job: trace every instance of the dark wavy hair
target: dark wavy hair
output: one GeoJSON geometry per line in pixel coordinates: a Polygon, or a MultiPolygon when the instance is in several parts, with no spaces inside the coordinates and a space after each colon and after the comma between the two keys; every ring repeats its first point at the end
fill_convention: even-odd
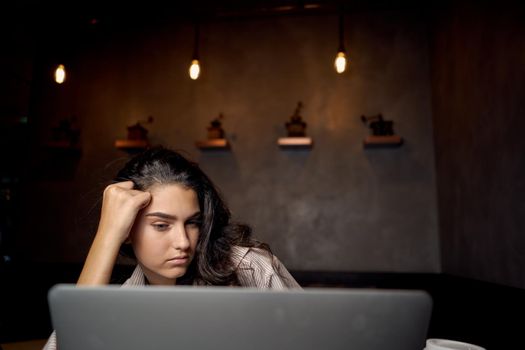
{"type": "MultiPolygon", "coordinates": [[[[177,280],[177,284],[217,285],[240,285],[230,258],[232,246],[258,247],[270,251],[268,246],[252,238],[251,228],[244,224],[231,222],[231,214],[220,194],[212,182],[196,163],[187,159],[178,152],[159,146],[147,150],[129,160],[118,173],[115,182],[132,180],[136,190],[146,190],[155,184],[178,184],[195,191],[197,195],[202,217],[199,237],[194,258],[185,275],[177,280]]],[[[135,258],[132,248],[129,244],[123,244],[120,251],[122,255],[135,258]]]]}

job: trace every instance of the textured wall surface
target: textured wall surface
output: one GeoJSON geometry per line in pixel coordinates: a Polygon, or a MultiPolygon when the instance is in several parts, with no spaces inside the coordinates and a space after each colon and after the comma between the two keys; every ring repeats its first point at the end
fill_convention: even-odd
{"type": "Polygon", "coordinates": [[[443,272],[473,278],[525,288],[525,202],[523,198],[525,191],[525,140],[523,136],[525,105],[525,28],[523,20],[525,11],[517,6],[507,8],[477,7],[457,7],[441,20],[437,29],[433,56],[434,117],[439,198],[440,224],[443,272]]]}
{"type": "Polygon", "coordinates": [[[85,35],[70,43],[74,50],[69,81],[61,87],[43,84],[38,101],[38,118],[34,121],[35,139],[43,143],[59,120],[74,115],[81,129],[82,156],[78,159],[62,160],[41,150],[33,153],[34,180],[23,194],[24,211],[33,213],[35,220],[22,220],[20,240],[24,242],[23,258],[48,261],[83,261],[96,227],[97,203],[106,180],[111,179],[127,155],[113,146],[115,139],[126,137],[126,127],[150,115],[156,119],[149,127],[150,142],[184,150],[200,164],[221,189],[236,219],[251,224],[257,237],[267,242],[290,269],[317,270],[436,272],[440,270],[427,28],[426,20],[415,14],[396,12],[362,12],[347,16],[345,30],[348,50],[351,60],[349,73],[337,76],[332,64],[337,46],[337,16],[327,15],[204,22],[201,27],[202,77],[196,81],[188,79],[187,70],[193,47],[193,28],[187,23],[168,23],[85,35]],[[369,132],[359,116],[379,114],[394,121],[395,131],[405,139],[405,145],[397,149],[363,150],[362,142],[369,132]],[[315,139],[313,150],[279,150],[275,140],[285,135],[284,124],[293,112],[298,101],[304,102],[303,117],[308,124],[307,134],[315,139]],[[195,147],[195,141],[206,138],[206,125],[221,112],[225,114],[224,127],[232,149],[228,151],[203,152],[195,147]]]}

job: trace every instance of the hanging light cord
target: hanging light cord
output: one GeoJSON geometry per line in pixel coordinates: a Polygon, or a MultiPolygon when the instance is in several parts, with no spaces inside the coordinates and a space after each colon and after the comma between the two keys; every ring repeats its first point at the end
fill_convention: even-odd
{"type": "Polygon", "coordinates": [[[343,19],[344,14],[342,9],[341,9],[339,17],[339,46],[335,61],[334,62],[335,68],[337,73],[341,74],[341,73],[345,72],[347,64],[346,52],[345,51],[343,39],[344,37],[344,17],[343,19]]]}
{"type": "Polygon", "coordinates": [[[194,43],[194,47],[193,60],[198,60],[199,58],[198,45],[199,47],[199,35],[200,37],[199,28],[199,24],[196,20],[195,25],[195,32],[194,43]]]}
{"type": "Polygon", "coordinates": [[[192,59],[189,71],[190,78],[194,80],[198,79],[200,73],[199,54],[198,50],[199,44],[199,25],[198,20],[195,20],[195,25],[194,50],[192,59]]]}
{"type": "Polygon", "coordinates": [[[338,52],[345,52],[344,43],[344,39],[343,41],[344,35],[344,22],[343,13],[341,13],[339,17],[339,47],[338,52]]]}

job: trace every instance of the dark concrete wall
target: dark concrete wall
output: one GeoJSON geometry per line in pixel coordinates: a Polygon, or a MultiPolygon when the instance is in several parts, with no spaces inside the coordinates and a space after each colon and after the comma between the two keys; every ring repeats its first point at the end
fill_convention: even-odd
{"type": "Polygon", "coordinates": [[[21,192],[22,212],[32,214],[19,217],[19,259],[41,261],[82,261],[96,229],[97,203],[104,185],[124,162],[127,154],[114,148],[114,140],[126,137],[126,127],[151,115],[156,119],[149,127],[151,142],[184,150],[201,165],[222,190],[237,219],[252,224],[256,236],[268,243],[289,268],[299,270],[391,271],[396,272],[439,272],[439,254],[428,50],[427,23],[421,16],[408,12],[363,12],[347,16],[345,30],[351,62],[349,72],[340,76],[334,72],[333,61],[337,45],[337,15],[273,17],[204,22],[201,29],[202,78],[191,82],[187,74],[193,43],[193,29],[188,22],[167,22],[123,29],[87,32],[68,44],[72,48],[70,80],[61,87],[42,82],[33,123],[36,143],[31,159],[32,180],[21,192]],[[51,129],[58,120],[75,115],[81,130],[82,157],[58,156],[36,147],[49,139],[51,129]],[[370,133],[359,117],[379,113],[395,122],[395,131],[407,141],[400,149],[363,150],[362,141],[370,133]],[[276,139],[285,135],[284,125],[300,99],[304,103],[303,116],[316,145],[310,151],[287,151],[277,148],[276,139]],[[206,126],[220,112],[225,114],[224,125],[232,150],[225,152],[202,152],[195,147],[195,141],[206,138],[206,126]]]}
{"type": "Polygon", "coordinates": [[[441,16],[435,30],[436,36],[432,54],[435,143],[438,181],[442,263],[443,272],[525,288],[525,202],[523,198],[525,191],[525,139],[523,132],[525,124],[525,13],[522,6],[507,5],[469,5],[455,6],[441,16]]]}

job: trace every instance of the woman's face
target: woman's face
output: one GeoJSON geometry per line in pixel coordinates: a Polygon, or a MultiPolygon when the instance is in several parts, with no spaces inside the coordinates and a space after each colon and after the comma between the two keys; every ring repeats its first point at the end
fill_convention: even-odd
{"type": "Polygon", "coordinates": [[[155,185],[146,190],[151,194],[151,200],[148,206],[139,212],[130,234],[131,243],[136,257],[146,277],[150,284],[161,285],[175,284],[176,279],[184,275],[195,254],[195,248],[198,242],[201,219],[201,215],[197,195],[194,190],[175,184],[155,185]]]}

